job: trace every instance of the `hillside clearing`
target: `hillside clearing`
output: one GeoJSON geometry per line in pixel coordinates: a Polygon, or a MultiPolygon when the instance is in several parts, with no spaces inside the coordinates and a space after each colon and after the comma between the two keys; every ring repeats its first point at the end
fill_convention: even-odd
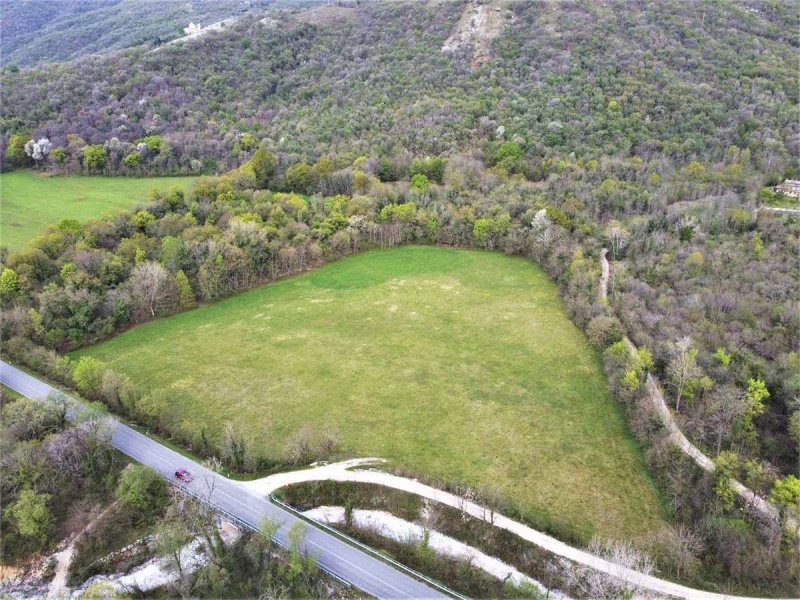
{"type": "Polygon", "coordinates": [[[71,218],[83,221],[120,210],[129,209],[139,202],[147,200],[149,192],[156,188],[168,190],[176,186],[187,190],[196,177],[145,177],[141,178],[86,176],[44,176],[31,171],[16,171],[0,174],[0,244],[12,250],[20,250],[32,239],[43,232],[48,225],[56,224],[62,219],[71,218]]]}

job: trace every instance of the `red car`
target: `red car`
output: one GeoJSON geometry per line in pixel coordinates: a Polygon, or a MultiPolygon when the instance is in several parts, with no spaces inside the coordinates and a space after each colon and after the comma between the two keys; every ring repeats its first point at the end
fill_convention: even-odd
{"type": "Polygon", "coordinates": [[[186,468],[182,468],[175,471],[175,477],[179,480],[187,483],[193,481],[193,476],[186,468]]]}

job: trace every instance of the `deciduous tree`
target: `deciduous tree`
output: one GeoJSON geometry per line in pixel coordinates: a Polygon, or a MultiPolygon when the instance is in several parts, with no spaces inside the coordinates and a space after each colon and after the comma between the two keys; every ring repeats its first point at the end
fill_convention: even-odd
{"type": "Polygon", "coordinates": [[[107,156],[105,148],[101,145],[88,145],[83,150],[83,161],[84,167],[90,171],[101,171],[106,165],[107,156]]]}
{"type": "Polygon", "coordinates": [[[122,471],[116,491],[116,499],[122,503],[135,508],[144,514],[153,514],[162,508],[168,499],[166,482],[151,468],[144,465],[130,464],[122,471]]]}
{"type": "Polygon", "coordinates": [[[169,280],[169,273],[158,262],[148,261],[137,266],[134,270],[129,281],[132,296],[139,314],[143,312],[154,318],[169,296],[170,291],[169,280]]]}
{"type": "Polygon", "coordinates": [[[196,304],[196,299],[190,283],[186,275],[183,270],[179,270],[176,275],[176,283],[178,290],[178,305],[181,310],[185,310],[194,307],[196,304]]]}
{"type": "Polygon", "coordinates": [[[27,488],[21,492],[15,502],[7,508],[7,512],[16,524],[17,528],[22,535],[34,540],[42,546],[47,539],[53,524],[53,517],[48,505],[51,496],[47,494],[38,494],[27,488]]]}
{"type": "Polygon", "coordinates": [[[73,372],[73,379],[79,391],[91,399],[97,397],[101,390],[103,375],[107,367],[104,363],[93,357],[89,356],[82,356],[75,365],[73,372]]]}
{"type": "Polygon", "coordinates": [[[692,347],[692,343],[690,337],[683,337],[672,345],[672,354],[667,367],[667,372],[669,380],[675,394],[676,411],[680,412],[681,402],[684,398],[687,386],[691,381],[702,377],[703,373],[696,360],[698,351],[692,347]]]}

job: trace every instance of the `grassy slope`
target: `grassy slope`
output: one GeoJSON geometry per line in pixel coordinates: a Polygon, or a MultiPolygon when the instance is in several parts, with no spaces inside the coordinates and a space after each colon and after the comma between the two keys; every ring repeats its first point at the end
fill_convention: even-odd
{"type": "Polygon", "coordinates": [[[18,171],[0,174],[0,244],[12,250],[22,249],[31,239],[43,232],[44,228],[65,218],[84,220],[97,217],[115,210],[132,208],[137,202],[146,200],[149,192],[155,188],[170,189],[175,185],[187,189],[195,177],[148,177],[142,178],[81,176],[77,177],[47,177],[31,171],[18,171]]]}
{"type": "Polygon", "coordinates": [[[632,535],[654,530],[664,516],[619,408],[609,396],[598,357],[564,313],[553,283],[532,263],[498,254],[425,247],[409,247],[390,251],[374,251],[328,265],[318,271],[248,292],[221,302],[135,328],[107,342],[81,352],[107,361],[139,383],[165,389],[168,399],[160,409],[175,415],[182,428],[218,433],[227,419],[249,433],[255,446],[280,457],[291,435],[307,422],[319,431],[330,425],[352,454],[393,458],[404,467],[448,481],[497,484],[537,522],[587,537],[596,532],[608,536],[632,535]]]}

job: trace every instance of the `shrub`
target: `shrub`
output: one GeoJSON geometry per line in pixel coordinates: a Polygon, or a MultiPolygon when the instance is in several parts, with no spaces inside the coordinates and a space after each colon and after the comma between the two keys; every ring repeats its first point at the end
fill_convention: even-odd
{"type": "Polygon", "coordinates": [[[123,160],[124,165],[128,167],[133,168],[139,167],[142,163],[143,159],[142,155],[138,152],[134,152],[125,156],[123,160]]]}
{"type": "Polygon", "coordinates": [[[151,468],[143,465],[129,464],[121,473],[116,492],[116,498],[122,503],[135,508],[145,515],[157,513],[165,504],[168,498],[166,482],[151,468]]]}
{"type": "Polygon", "coordinates": [[[94,398],[99,397],[102,391],[103,376],[106,370],[105,364],[93,357],[85,356],[79,359],[73,370],[73,378],[76,386],[80,393],[90,398],[94,398]]]}
{"type": "Polygon", "coordinates": [[[428,179],[442,185],[446,165],[446,161],[440,157],[430,157],[422,159],[416,159],[411,162],[410,173],[413,182],[414,175],[423,175],[428,179]]]}
{"type": "Polygon", "coordinates": [[[624,331],[621,322],[615,317],[605,315],[601,315],[592,319],[587,326],[587,335],[590,341],[598,348],[604,348],[621,340],[624,336],[624,331]]]}
{"type": "Polygon", "coordinates": [[[800,479],[793,475],[787,475],[784,479],[780,479],[775,482],[770,495],[771,501],[793,511],[800,512],[800,479]]]}
{"type": "Polygon", "coordinates": [[[100,171],[105,167],[107,159],[106,151],[102,145],[91,145],[84,148],[83,161],[84,167],[91,171],[100,171]]]}

